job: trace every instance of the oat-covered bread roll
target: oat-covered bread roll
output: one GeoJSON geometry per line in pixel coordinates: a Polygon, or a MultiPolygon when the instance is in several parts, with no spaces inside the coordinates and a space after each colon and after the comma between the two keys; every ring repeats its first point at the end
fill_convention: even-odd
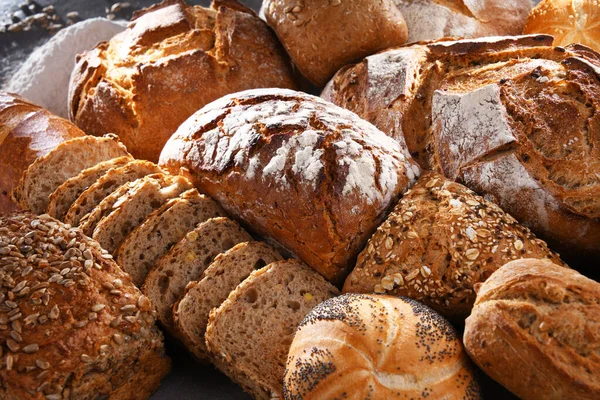
{"type": "Polygon", "coordinates": [[[493,203],[487,201],[462,185],[434,173],[427,173],[420,178],[410,191],[406,193],[387,219],[377,230],[359,256],[356,267],[346,280],[343,291],[351,293],[385,293],[409,297],[424,303],[451,320],[462,320],[469,315],[476,296],[474,288],[506,263],[518,258],[533,258],[548,259],[563,266],[561,259],[548,248],[546,244],[493,203]]]}
{"type": "Polygon", "coordinates": [[[206,104],[226,94],[257,87],[295,87],[289,59],[268,26],[249,9],[235,0],[215,0],[210,8],[188,5],[182,0],[166,0],[161,3],[135,14],[128,29],[80,56],[72,74],[69,99],[70,119],[89,134],[117,133],[135,157],[156,161],[165,142],[184,120],[206,104]]]}
{"type": "Polygon", "coordinates": [[[0,269],[3,283],[0,289],[0,367],[0,398],[9,400],[24,399],[92,399],[103,398],[126,399],[145,399],[155,390],[170,368],[170,361],[165,355],[162,335],[156,327],[151,303],[132,283],[130,279],[95,241],[45,215],[38,217],[28,214],[11,214],[0,218],[0,269]]]}
{"type": "Polygon", "coordinates": [[[465,346],[469,354],[485,373],[524,400],[547,399],[573,399],[590,400],[600,398],[600,353],[600,284],[572,270],[559,267],[546,260],[527,259],[510,262],[493,274],[480,288],[472,314],[466,321],[464,338],[465,346]]]}
{"type": "Polygon", "coordinates": [[[471,363],[454,328],[442,317],[429,308],[414,300],[389,296],[348,294],[327,300],[312,310],[299,326],[289,351],[284,380],[284,395],[286,400],[351,399],[480,399],[479,386],[475,379],[471,363]]]}
{"type": "Polygon", "coordinates": [[[259,234],[273,239],[294,253],[331,281],[340,282],[355,262],[355,258],[397,197],[411,186],[419,173],[419,169],[402,144],[392,140],[356,115],[313,96],[288,90],[267,89],[248,91],[225,97],[205,107],[185,122],[167,144],[161,155],[160,165],[172,172],[189,176],[200,190],[217,200],[225,210],[259,234]]]}
{"type": "Polygon", "coordinates": [[[355,0],[351,1],[333,0],[265,0],[263,5],[266,21],[273,28],[299,70],[315,85],[323,87],[339,68],[349,63],[357,61],[361,58],[387,48],[404,44],[407,37],[407,28],[402,14],[395,5],[393,0],[355,0]]]}

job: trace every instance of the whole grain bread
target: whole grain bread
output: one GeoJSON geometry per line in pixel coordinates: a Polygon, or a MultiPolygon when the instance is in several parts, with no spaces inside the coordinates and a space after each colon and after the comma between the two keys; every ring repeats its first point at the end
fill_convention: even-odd
{"type": "Polygon", "coordinates": [[[205,271],[199,281],[190,282],[187,286],[184,294],[172,307],[174,328],[188,350],[201,360],[208,358],[205,342],[205,334],[211,310],[221,305],[228,297],[231,292],[254,271],[262,268],[272,263],[284,259],[274,249],[262,242],[251,241],[238,244],[224,253],[219,254],[205,271]]]}
{"type": "Polygon", "coordinates": [[[135,281],[143,282],[151,268],[155,265],[156,261],[165,254],[189,232],[193,230],[195,226],[211,218],[224,216],[224,211],[211,199],[198,193],[197,189],[191,189],[168,201],[157,210],[148,215],[144,222],[135,228],[125,239],[121,244],[115,254],[115,258],[123,270],[131,275],[135,281]]]}
{"type": "Polygon", "coordinates": [[[134,159],[130,156],[125,156],[98,163],[98,164],[84,170],[76,176],[69,179],[55,190],[50,197],[47,212],[51,217],[62,220],[72,205],[82,193],[99,179],[103,175],[110,169],[119,167],[125,165],[134,159]]]}
{"type": "Polygon", "coordinates": [[[339,295],[339,291],[320,275],[298,260],[293,259],[273,263],[259,270],[255,271],[234,290],[220,307],[211,311],[206,332],[206,346],[215,365],[256,399],[264,399],[283,398],[283,381],[285,366],[290,346],[297,328],[310,310],[323,301],[339,295]]]}
{"type": "Polygon", "coordinates": [[[169,250],[156,264],[148,274],[144,283],[142,290],[151,300],[157,312],[157,318],[168,331],[176,335],[176,331],[173,329],[172,306],[183,294],[188,283],[199,280],[217,255],[226,251],[239,243],[246,242],[252,240],[249,234],[234,221],[223,217],[209,219],[199,224],[196,229],[190,232],[178,243],[169,250]]]}

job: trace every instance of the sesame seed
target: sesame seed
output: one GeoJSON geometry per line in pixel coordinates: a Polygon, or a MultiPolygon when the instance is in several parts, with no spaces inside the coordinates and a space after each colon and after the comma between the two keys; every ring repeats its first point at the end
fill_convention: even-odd
{"type": "Polygon", "coordinates": [[[524,245],[522,241],[520,240],[516,240],[514,243],[514,248],[519,251],[523,249],[524,247],[524,245]]]}
{"type": "Polygon", "coordinates": [[[104,304],[96,304],[90,309],[94,312],[98,312],[104,309],[107,306],[104,304]]]}

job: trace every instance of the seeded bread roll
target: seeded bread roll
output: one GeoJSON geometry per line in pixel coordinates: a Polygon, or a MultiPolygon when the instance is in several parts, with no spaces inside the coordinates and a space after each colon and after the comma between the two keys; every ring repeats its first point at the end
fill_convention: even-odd
{"type": "Polygon", "coordinates": [[[472,359],[492,378],[524,400],[545,399],[573,399],[590,400],[600,398],[600,354],[600,284],[572,270],[559,267],[546,260],[527,259],[510,262],[493,274],[479,289],[473,312],[466,322],[464,337],[465,346],[472,359]]]}
{"type": "Polygon", "coordinates": [[[220,307],[211,311],[206,334],[206,346],[216,366],[236,382],[256,399],[280,399],[284,396],[282,384],[285,363],[295,330],[311,309],[321,302],[340,293],[337,289],[316,272],[297,260],[278,261],[254,272],[234,290],[220,307]]]}
{"type": "Polygon", "coordinates": [[[380,226],[358,258],[357,265],[344,284],[343,293],[385,293],[409,297],[422,302],[453,321],[461,321],[469,315],[476,296],[474,288],[506,263],[518,258],[534,258],[547,259],[564,266],[558,255],[549,250],[545,243],[494,204],[485,200],[467,188],[434,173],[427,173],[420,178],[412,189],[406,193],[384,223],[380,226]]]}
{"type": "Polygon", "coordinates": [[[196,225],[215,217],[224,216],[224,211],[211,199],[198,193],[197,189],[190,189],[179,196],[166,202],[163,206],[149,215],[144,222],[133,230],[121,244],[115,254],[115,258],[123,270],[129,273],[133,276],[145,278],[158,259],[164,255],[168,250],[182,239],[186,234],[194,229],[196,225]]]}
{"type": "Polygon", "coordinates": [[[285,90],[266,89],[248,91],[225,97],[207,106],[186,121],[170,139],[161,155],[160,165],[172,172],[190,177],[199,189],[213,198],[231,215],[240,220],[263,237],[268,237],[278,242],[331,281],[342,283],[356,257],[392,203],[411,186],[421,172],[403,145],[389,138],[369,124],[347,111],[307,94],[285,90]]]}
{"type": "Polygon", "coordinates": [[[78,175],[81,171],[104,161],[128,155],[127,151],[114,135],[107,135],[102,137],[96,137],[86,136],[74,138],[64,142],[44,156],[39,158],[24,171],[18,186],[14,189],[13,197],[23,208],[28,209],[37,214],[45,213],[48,205],[50,195],[62,184],[70,178],[78,175]]]}
{"type": "Polygon", "coordinates": [[[51,217],[62,220],[69,209],[79,196],[109,170],[115,168],[125,165],[133,160],[131,156],[125,156],[105,161],[84,170],[76,176],[69,179],[55,190],[50,197],[47,212],[51,217]]]}
{"type": "Polygon", "coordinates": [[[199,281],[190,282],[186,287],[184,295],[172,306],[173,320],[176,331],[187,347],[198,359],[207,359],[207,352],[205,341],[205,334],[208,323],[210,311],[223,303],[232,291],[248,277],[253,271],[258,270],[274,262],[282,260],[282,256],[265,243],[252,241],[241,243],[223,253],[219,254],[205,271],[199,281]]]}
{"type": "Polygon", "coordinates": [[[350,294],[330,299],[320,304],[309,313],[299,326],[289,351],[284,380],[284,395],[287,400],[306,399],[422,399],[426,398],[443,399],[480,399],[479,387],[470,361],[454,328],[442,317],[429,308],[414,300],[389,296],[350,294]]]}
{"type": "Polygon", "coordinates": [[[166,141],[184,120],[208,103],[225,95],[247,89],[263,87],[295,88],[291,65],[285,52],[268,26],[251,10],[235,0],[215,0],[210,8],[191,6],[180,0],[166,0],[161,3],[136,13],[125,31],[115,36],[108,42],[102,42],[94,49],[79,56],[71,78],[69,101],[70,118],[88,134],[99,135],[109,132],[117,133],[135,157],[156,161],[166,141]]]}
{"type": "Polygon", "coordinates": [[[76,201],[72,204],[64,218],[65,223],[75,226],[80,225],[80,219],[87,215],[108,196],[127,183],[134,181],[148,175],[163,172],[156,164],[147,161],[135,160],[122,167],[110,170],[81,194],[76,201]]]}
{"type": "Polygon", "coordinates": [[[3,284],[0,289],[0,322],[5,329],[0,330],[0,398],[9,400],[24,399],[146,399],[158,388],[160,381],[170,370],[170,362],[165,353],[162,335],[155,325],[155,319],[150,301],[132,284],[131,280],[96,242],[86,237],[78,230],[64,225],[46,215],[38,217],[28,214],[13,214],[0,218],[0,268],[3,278],[3,284]]]}
{"type": "Polygon", "coordinates": [[[157,312],[157,318],[168,331],[177,336],[177,332],[173,329],[172,308],[173,304],[182,296],[188,283],[201,279],[203,273],[209,266],[217,255],[226,251],[239,243],[246,242],[252,240],[249,234],[234,221],[223,217],[210,219],[198,225],[196,229],[190,232],[166,254],[159,259],[146,278],[142,290],[151,300],[157,312]]]}

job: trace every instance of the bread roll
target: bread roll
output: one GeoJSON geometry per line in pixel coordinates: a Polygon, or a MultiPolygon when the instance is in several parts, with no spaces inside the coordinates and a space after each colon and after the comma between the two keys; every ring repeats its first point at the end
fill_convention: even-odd
{"type": "Polygon", "coordinates": [[[407,28],[402,14],[395,6],[393,0],[356,0],[352,1],[330,0],[305,0],[301,2],[294,0],[266,0],[263,5],[266,20],[276,33],[300,71],[315,85],[323,87],[339,68],[349,63],[357,61],[363,57],[384,49],[405,43],[407,36],[407,28]]]}
{"type": "Polygon", "coordinates": [[[287,56],[266,24],[250,10],[235,0],[214,0],[211,8],[188,6],[182,0],[167,0],[135,14],[128,29],[80,56],[72,74],[69,99],[70,119],[89,134],[100,135],[108,132],[117,133],[135,157],[156,161],[165,142],[183,121],[206,104],[226,94],[257,87],[294,87],[291,67],[287,56]]]}
{"type": "Polygon", "coordinates": [[[162,335],[155,325],[151,302],[132,284],[131,280],[99,245],[81,233],[45,215],[38,217],[28,214],[11,214],[0,218],[0,268],[3,283],[0,290],[0,369],[0,398],[9,400],[24,399],[146,399],[158,388],[160,381],[170,370],[170,362],[165,353],[162,335]]]}
{"type": "Polygon", "coordinates": [[[333,282],[339,282],[344,278],[359,252],[384,216],[387,209],[399,195],[408,189],[419,174],[419,169],[402,144],[388,138],[374,127],[349,112],[313,96],[287,90],[267,89],[248,91],[225,97],[205,107],[185,122],[167,144],[161,155],[160,165],[172,172],[189,176],[200,190],[218,201],[227,212],[245,223],[258,234],[272,238],[304,260],[308,264],[333,282]]]}
{"type": "Polygon", "coordinates": [[[543,33],[553,35],[555,39],[555,44],[563,46],[573,43],[579,43],[600,51],[600,3],[596,0],[542,0],[530,13],[523,31],[524,34],[543,33]]]}
{"type": "Polygon", "coordinates": [[[506,263],[518,258],[534,258],[547,259],[564,266],[557,254],[548,249],[547,245],[494,204],[477,195],[467,188],[434,173],[427,173],[420,178],[410,191],[406,193],[392,212],[371,238],[367,246],[359,255],[357,265],[344,284],[344,293],[384,293],[410,297],[426,304],[453,321],[462,322],[469,315],[476,297],[474,288],[506,263]]]}
{"type": "Polygon", "coordinates": [[[571,399],[590,400],[600,398],[600,353],[600,284],[581,275],[575,271],[559,267],[546,260],[527,259],[510,262],[494,273],[480,288],[472,314],[466,321],[464,340],[468,353],[484,372],[524,400],[545,399],[571,399]]]}
{"type": "Polygon", "coordinates": [[[82,131],[68,121],[60,118],[16,95],[0,91],[0,215],[16,210],[20,207],[11,199],[11,193],[18,183],[22,174],[36,159],[45,155],[65,140],[85,135],[82,131]]]}
{"type": "Polygon", "coordinates": [[[299,326],[289,351],[284,378],[284,399],[415,399],[419,398],[446,399],[480,399],[479,386],[474,377],[472,366],[464,350],[459,336],[448,322],[429,308],[413,300],[389,296],[349,294],[327,300],[313,309],[299,326]]]}

